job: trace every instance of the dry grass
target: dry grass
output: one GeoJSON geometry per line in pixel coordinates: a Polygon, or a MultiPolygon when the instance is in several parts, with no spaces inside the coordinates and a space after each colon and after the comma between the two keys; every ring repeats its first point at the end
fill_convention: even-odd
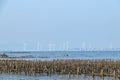
{"type": "Polygon", "coordinates": [[[45,73],[48,75],[55,74],[62,74],[60,75],[68,74],[70,77],[71,73],[73,75],[77,75],[84,74],[93,76],[93,77],[98,75],[99,76],[103,77],[106,76],[120,77],[120,61],[116,61],[100,60],[63,60],[47,61],[34,61],[18,60],[0,60],[0,73],[6,73],[11,74],[9,73],[19,74],[19,75],[21,74],[33,76],[39,75],[45,73]]]}

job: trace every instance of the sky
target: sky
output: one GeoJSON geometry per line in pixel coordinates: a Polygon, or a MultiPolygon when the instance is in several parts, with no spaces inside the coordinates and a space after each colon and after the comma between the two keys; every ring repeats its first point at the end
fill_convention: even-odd
{"type": "Polygon", "coordinates": [[[110,47],[110,45],[115,48],[120,48],[120,19],[120,1],[118,0],[5,0],[0,0],[0,50],[22,50],[24,49],[23,45],[26,44],[27,49],[33,49],[33,50],[37,49],[37,43],[39,43],[40,44],[42,49],[47,50],[48,48],[48,44],[55,44],[57,49],[58,48],[65,43],[69,42],[69,47],[72,48],[79,48],[83,46],[84,43],[84,47],[89,47],[102,48],[106,48],[110,47]]]}

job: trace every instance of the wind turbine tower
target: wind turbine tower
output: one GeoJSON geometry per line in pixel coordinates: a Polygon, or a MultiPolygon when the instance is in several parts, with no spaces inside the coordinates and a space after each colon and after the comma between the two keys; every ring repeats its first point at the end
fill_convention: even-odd
{"type": "Polygon", "coordinates": [[[25,42],[23,46],[24,51],[26,51],[26,48],[27,44],[25,42]]]}
{"type": "Polygon", "coordinates": [[[37,51],[40,51],[40,43],[38,41],[37,46],[37,51]]]}
{"type": "Polygon", "coordinates": [[[69,50],[69,46],[70,42],[68,40],[66,43],[66,50],[68,51],[69,50]]]}
{"type": "Polygon", "coordinates": [[[52,44],[50,44],[52,43],[48,44],[48,51],[51,51],[52,49],[52,44]]]}
{"type": "Polygon", "coordinates": [[[66,47],[66,43],[63,43],[63,49],[62,47],[63,51],[65,51],[66,47]]]}
{"type": "Polygon", "coordinates": [[[85,50],[85,45],[86,45],[84,41],[82,44],[82,49],[85,50]]]}
{"type": "Polygon", "coordinates": [[[57,45],[53,44],[52,45],[52,49],[54,52],[56,48],[54,47],[57,45]]]}

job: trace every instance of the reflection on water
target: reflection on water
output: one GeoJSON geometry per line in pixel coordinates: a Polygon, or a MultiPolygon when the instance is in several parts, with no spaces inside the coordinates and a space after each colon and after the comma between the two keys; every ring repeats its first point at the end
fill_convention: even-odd
{"type": "Polygon", "coordinates": [[[100,78],[101,77],[96,76],[93,78],[90,76],[79,75],[77,78],[76,75],[71,75],[69,79],[68,76],[69,75],[56,75],[48,76],[44,75],[38,76],[34,77],[36,76],[24,76],[14,75],[10,74],[12,75],[2,74],[0,76],[0,80],[120,80],[116,78],[117,79],[115,79],[111,77],[104,77],[104,79],[100,78]]]}

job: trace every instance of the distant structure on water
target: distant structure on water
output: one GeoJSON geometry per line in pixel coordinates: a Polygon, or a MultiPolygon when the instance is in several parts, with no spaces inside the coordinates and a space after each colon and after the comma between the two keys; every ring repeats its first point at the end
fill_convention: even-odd
{"type": "Polygon", "coordinates": [[[46,50],[44,46],[43,49],[39,42],[37,42],[37,47],[33,50],[34,49],[29,49],[28,50],[29,46],[27,46],[27,43],[24,43],[23,47],[23,51],[120,51],[120,48],[113,48],[113,44],[112,43],[107,47],[109,48],[95,48],[90,45],[92,44],[87,45],[89,46],[87,47],[85,42],[83,42],[80,48],[71,48],[70,45],[70,41],[68,41],[62,44],[60,44],[57,46],[56,44],[50,43],[49,42],[48,47],[46,50]],[[59,47],[58,48],[58,46],[59,46],[59,47]],[[28,47],[28,48],[27,48],[27,47],[28,47]]]}

